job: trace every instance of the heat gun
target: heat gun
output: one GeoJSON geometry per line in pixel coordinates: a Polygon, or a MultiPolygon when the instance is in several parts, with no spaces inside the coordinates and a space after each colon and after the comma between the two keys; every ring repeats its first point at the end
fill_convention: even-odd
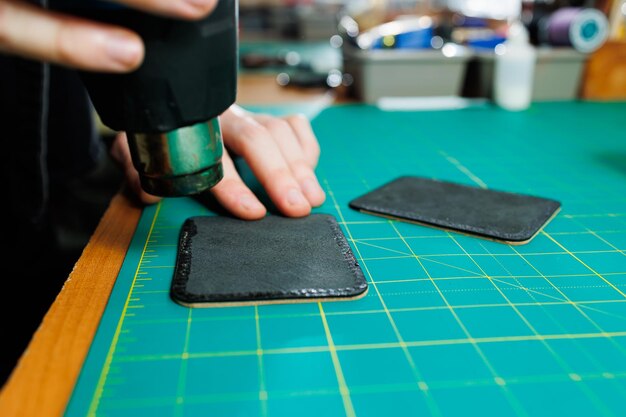
{"type": "Polygon", "coordinates": [[[199,193],[217,184],[222,178],[222,142],[218,116],[234,103],[236,96],[237,70],[237,0],[220,0],[212,13],[199,21],[189,21],[153,15],[111,3],[92,0],[66,0],[62,3],[63,11],[101,22],[125,27],[140,35],[145,45],[145,58],[140,67],[131,73],[122,74],[81,71],[81,76],[95,108],[104,124],[113,130],[126,131],[134,164],[139,172],[142,188],[150,194],[162,196],[179,196],[199,193]]]}

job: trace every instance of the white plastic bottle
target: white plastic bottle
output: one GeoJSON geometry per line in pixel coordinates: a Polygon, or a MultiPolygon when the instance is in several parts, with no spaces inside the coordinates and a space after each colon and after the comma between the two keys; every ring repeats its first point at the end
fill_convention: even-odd
{"type": "Polygon", "coordinates": [[[497,105],[508,110],[523,110],[529,107],[532,99],[533,82],[536,59],[536,52],[534,48],[529,42],[528,32],[521,22],[517,21],[511,24],[506,42],[497,46],[495,52],[494,74],[493,85],[494,99],[497,105]]]}

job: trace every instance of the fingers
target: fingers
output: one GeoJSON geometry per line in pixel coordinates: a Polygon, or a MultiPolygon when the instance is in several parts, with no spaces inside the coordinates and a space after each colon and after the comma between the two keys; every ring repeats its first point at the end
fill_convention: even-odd
{"type": "Polygon", "coordinates": [[[325,194],[318,182],[313,169],[317,162],[317,157],[312,155],[306,156],[302,146],[290,124],[285,120],[265,115],[256,115],[252,116],[257,120],[267,129],[277,145],[284,159],[287,163],[293,176],[299,184],[302,191],[309,202],[313,206],[319,206],[325,201],[325,194]],[[313,164],[313,156],[315,160],[313,164]]]}
{"type": "Polygon", "coordinates": [[[10,1],[0,1],[0,50],[33,59],[47,61],[80,69],[119,72],[129,71],[137,67],[143,59],[144,53],[143,44],[139,36],[127,30],[50,12],[20,2],[10,1]]]}
{"type": "Polygon", "coordinates": [[[311,203],[304,195],[298,182],[292,172],[280,149],[268,129],[235,106],[233,109],[225,112],[221,117],[224,142],[230,149],[244,158],[276,206],[283,214],[293,217],[299,217],[309,215],[311,208],[311,203]]]}
{"type": "Polygon", "coordinates": [[[154,204],[161,200],[162,198],[146,193],[141,186],[139,175],[133,164],[126,135],[123,133],[119,133],[116,137],[111,147],[110,153],[114,160],[119,164],[123,171],[128,185],[133,192],[143,204],[154,204]]]}
{"type": "Polygon", "coordinates": [[[222,162],[224,173],[224,177],[211,191],[220,204],[232,214],[240,218],[247,220],[255,220],[264,217],[266,213],[266,209],[241,179],[231,158],[225,150],[222,158],[222,162]]]}
{"type": "Polygon", "coordinates": [[[302,115],[293,115],[285,117],[285,119],[290,126],[292,131],[294,132],[299,142],[306,160],[312,168],[316,168],[320,154],[320,147],[315,135],[307,118],[302,115]]]}
{"type": "MultiPolygon", "coordinates": [[[[89,21],[84,19],[52,12],[15,0],[0,0],[0,51],[7,52],[28,58],[50,62],[85,70],[113,72],[127,72],[136,69],[142,62],[144,55],[144,46],[138,35],[126,29],[89,21]]],[[[129,6],[158,14],[187,19],[198,19],[204,17],[215,8],[218,0],[113,0],[129,6]]]]}
{"type": "Polygon", "coordinates": [[[218,0],[110,0],[135,8],[149,12],[163,15],[188,19],[198,19],[207,15],[215,8],[218,0]]]}
{"type": "Polygon", "coordinates": [[[222,126],[225,144],[246,160],[274,203],[283,214],[294,217],[308,215],[312,206],[320,206],[325,201],[325,194],[319,184],[313,170],[319,157],[319,146],[308,121],[303,116],[292,116],[284,119],[263,115],[258,115],[247,112],[235,105],[222,115],[222,126]]]}

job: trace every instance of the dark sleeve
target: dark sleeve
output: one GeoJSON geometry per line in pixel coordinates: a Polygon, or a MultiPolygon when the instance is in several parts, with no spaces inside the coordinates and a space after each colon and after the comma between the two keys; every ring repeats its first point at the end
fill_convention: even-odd
{"type": "Polygon", "coordinates": [[[56,66],[51,66],[50,71],[48,121],[47,127],[48,137],[48,165],[51,181],[62,182],[89,172],[95,165],[101,156],[102,147],[97,136],[92,115],[92,109],[85,89],[76,71],[56,66]]]}

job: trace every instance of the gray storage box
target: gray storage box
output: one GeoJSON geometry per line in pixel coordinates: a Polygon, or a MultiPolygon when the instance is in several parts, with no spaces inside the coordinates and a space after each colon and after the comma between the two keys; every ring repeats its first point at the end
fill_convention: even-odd
{"type": "Polygon", "coordinates": [[[372,104],[382,97],[456,96],[460,94],[463,83],[466,63],[472,55],[468,48],[452,44],[448,44],[440,50],[362,50],[344,43],[343,51],[344,71],[354,77],[353,91],[358,98],[372,104]]]}
{"type": "MultiPolygon", "coordinates": [[[[569,100],[576,99],[579,94],[579,89],[583,71],[588,55],[577,51],[572,48],[561,48],[539,47],[537,51],[537,59],[534,77],[532,97],[532,101],[569,100]]],[[[495,54],[489,50],[484,52],[477,52],[469,63],[463,90],[463,95],[467,97],[479,97],[492,98],[494,63],[495,54]]]]}
{"type": "Polygon", "coordinates": [[[328,40],[332,36],[337,34],[337,15],[340,9],[331,5],[318,5],[316,6],[310,5],[308,6],[301,6],[297,8],[297,20],[300,40],[328,40]]]}

